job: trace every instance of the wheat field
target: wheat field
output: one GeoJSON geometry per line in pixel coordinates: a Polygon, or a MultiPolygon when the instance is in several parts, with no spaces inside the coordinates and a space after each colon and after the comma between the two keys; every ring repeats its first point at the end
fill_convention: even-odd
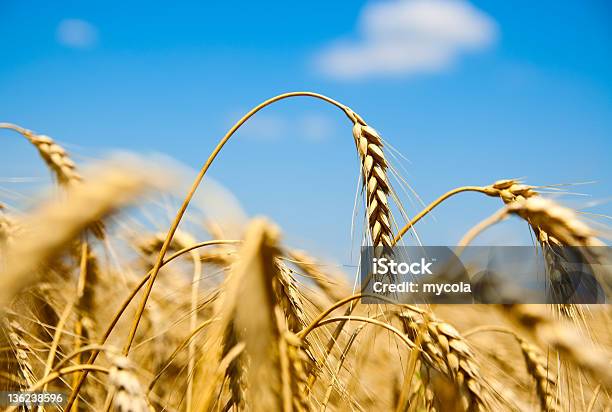
{"type": "MultiPolygon", "coordinates": [[[[282,230],[269,218],[255,218],[240,228],[240,236],[217,222],[201,220],[192,199],[218,153],[239,128],[263,108],[288,98],[309,97],[337,107],[348,118],[346,136],[355,143],[363,204],[364,242],[385,253],[418,228],[418,221],[447,199],[466,191],[483,193],[482,201],[499,200],[500,211],[475,226],[458,243],[465,246],[486,228],[508,217],[529,224],[537,247],[549,256],[555,246],[582,246],[597,262],[605,231],[595,229],[578,213],[545,196],[537,187],[509,178],[484,186],[465,186],[450,190],[409,219],[391,182],[399,179],[388,158],[386,141],[354,110],[328,97],[310,91],[279,94],[255,107],[234,125],[212,151],[165,231],[155,232],[139,226],[134,215],[147,213],[148,197],[167,191],[176,183],[167,171],[133,160],[101,162],[85,175],[62,147],[51,138],[10,123],[0,123],[2,135],[23,137],[36,149],[58,185],[27,212],[4,205],[0,210],[0,391],[60,391],[67,396],[62,406],[2,406],[8,410],[133,411],[384,411],[611,411],[612,341],[609,305],[544,305],[407,305],[399,304],[363,305],[359,289],[352,286],[356,273],[347,273],[283,242],[282,230]],[[185,220],[198,230],[185,229],[185,220]]],[[[603,273],[600,281],[605,288],[611,285],[609,273],[603,273]]]]}

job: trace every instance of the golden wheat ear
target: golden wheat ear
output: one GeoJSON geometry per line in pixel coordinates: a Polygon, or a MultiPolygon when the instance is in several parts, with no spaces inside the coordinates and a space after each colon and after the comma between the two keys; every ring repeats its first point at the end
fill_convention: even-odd
{"type": "Polygon", "coordinates": [[[489,386],[486,381],[481,375],[479,367],[471,348],[467,342],[453,326],[436,318],[432,313],[414,307],[404,310],[398,315],[404,327],[405,332],[415,341],[421,342],[421,351],[420,355],[429,376],[433,374],[440,374],[449,382],[455,385],[457,392],[455,396],[461,404],[461,410],[468,411],[484,411],[489,410],[488,390],[489,386]]]}
{"type": "Polygon", "coordinates": [[[363,184],[366,195],[366,212],[368,225],[373,246],[378,253],[388,254],[393,242],[391,222],[391,214],[388,202],[391,192],[391,188],[387,173],[388,165],[383,150],[383,142],[377,131],[366,124],[361,117],[354,113],[354,119],[353,134],[360,159],[363,184]]]}

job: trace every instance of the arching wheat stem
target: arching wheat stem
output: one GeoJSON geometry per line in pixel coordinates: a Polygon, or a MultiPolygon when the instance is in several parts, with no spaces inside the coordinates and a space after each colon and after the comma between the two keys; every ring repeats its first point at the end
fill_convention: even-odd
{"type": "MultiPolygon", "coordinates": [[[[369,170],[373,177],[372,188],[368,190],[368,215],[374,223],[370,230],[374,244],[385,246],[391,242],[388,213],[385,200],[385,192],[389,188],[383,182],[379,175],[383,165],[387,165],[381,155],[380,144],[376,144],[377,134],[370,133],[365,122],[346,106],[326,96],[317,93],[307,92],[292,92],[279,95],[267,100],[253,108],[234,125],[219,142],[199,172],[168,230],[157,259],[153,267],[152,272],[134,319],[131,329],[123,350],[123,354],[128,354],[133,341],[141,318],[164,257],[186,210],[204,176],[219,153],[226,143],[245,122],[266,106],[283,99],[300,96],[313,97],[327,102],[341,109],[354,125],[359,124],[359,151],[364,169],[369,170]],[[370,163],[369,158],[373,159],[370,170],[370,163]]],[[[369,181],[363,183],[370,185],[369,181]]]]}

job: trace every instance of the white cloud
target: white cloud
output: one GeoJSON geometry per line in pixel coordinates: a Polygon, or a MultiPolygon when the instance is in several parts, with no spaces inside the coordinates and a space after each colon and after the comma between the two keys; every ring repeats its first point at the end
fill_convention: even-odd
{"type": "Polygon", "coordinates": [[[352,79],[385,75],[400,75],[405,76],[418,73],[440,71],[451,66],[462,53],[484,49],[494,43],[497,35],[497,26],[489,16],[463,0],[396,0],[372,3],[365,7],[360,16],[358,26],[360,37],[358,41],[339,40],[328,46],[317,56],[316,63],[323,73],[336,78],[352,79]]]}
{"type": "Polygon", "coordinates": [[[98,33],[97,28],[87,21],[79,19],[63,19],[57,27],[56,35],[59,43],[67,47],[81,49],[85,49],[93,47],[98,42],[98,33]]]}

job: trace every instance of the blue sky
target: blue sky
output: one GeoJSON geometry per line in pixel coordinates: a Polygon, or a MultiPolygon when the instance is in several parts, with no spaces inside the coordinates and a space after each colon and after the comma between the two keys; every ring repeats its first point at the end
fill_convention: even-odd
{"type": "MultiPolygon", "coordinates": [[[[77,159],[86,160],[118,148],[141,153],[164,153],[193,168],[198,168],[225,130],[253,105],[278,93],[295,90],[314,90],[341,100],[359,113],[406,157],[404,176],[426,202],[449,189],[463,184],[486,184],[501,178],[524,177],[528,183],[545,184],[598,181],[571,189],[591,196],[565,196],[559,200],[590,212],[611,215],[612,91],[612,7],[604,1],[564,2],[464,2],[438,1],[425,5],[408,1],[212,2],[134,2],[46,2],[5,0],[0,2],[0,118],[52,136],[67,146],[77,159]]],[[[265,214],[280,223],[290,243],[345,262],[351,246],[351,218],[358,166],[349,126],[341,113],[317,101],[298,99],[270,107],[230,141],[209,173],[234,193],[250,215],[265,214]]],[[[495,200],[467,194],[450,201],[418,230],[425,244],[452,244],[471,226],[500,206],[495,200]]],[[[3,131],[0,177],[46,175],[30,147],[3,131]]],[[[527,229],[516,220],[489,234],[488,241],[524,242],[527,229]]],[[[407,213],[414,214],[418,208],[405,198],[407,213]]],[[[0,183],[6,190],[18,190],[14,183],[0,183]]]]}

